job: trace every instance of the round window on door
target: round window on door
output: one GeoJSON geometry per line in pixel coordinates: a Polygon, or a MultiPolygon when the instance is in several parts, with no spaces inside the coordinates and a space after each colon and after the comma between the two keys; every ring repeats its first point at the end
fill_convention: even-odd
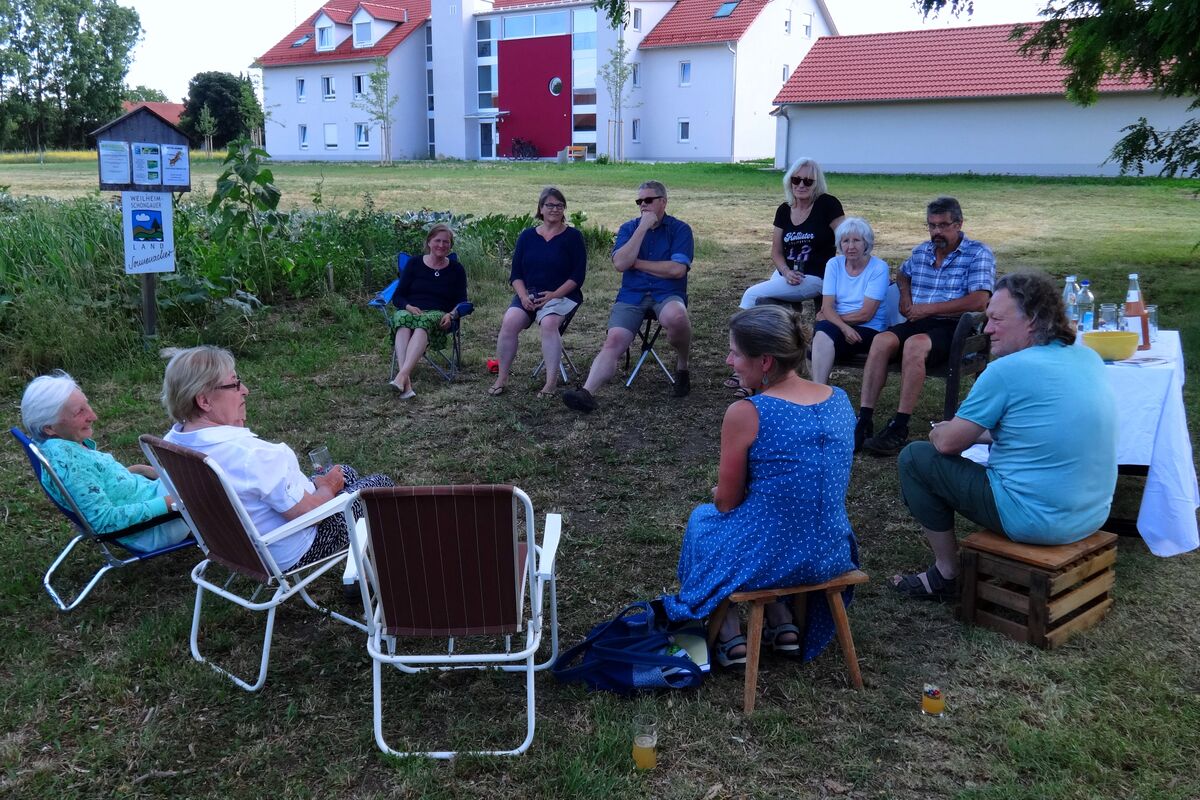
{"type": "Polygon", "coordinates": [[[552,77],[548,84],[548,89],[551,95],[558,97],[560,95],[563,89],[563,80],[559,77],[552,77]]]}

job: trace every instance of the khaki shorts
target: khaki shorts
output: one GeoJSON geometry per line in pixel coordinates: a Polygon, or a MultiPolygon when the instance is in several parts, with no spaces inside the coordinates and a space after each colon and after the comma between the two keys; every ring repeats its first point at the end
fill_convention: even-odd
{"type": "Polygon", "coordinates": [[[608,323],[608,329],[621,328],[636,333],[639,329],[648,311],[653,310],[655,317],[659,316],[666,305],[672,302],[678,302],[686,307],[685,301],[679,295],[672,295],[660,302],[656,302],[651,294],[646,294],[638,304],[617,301],[613,306],[608,323]]]}

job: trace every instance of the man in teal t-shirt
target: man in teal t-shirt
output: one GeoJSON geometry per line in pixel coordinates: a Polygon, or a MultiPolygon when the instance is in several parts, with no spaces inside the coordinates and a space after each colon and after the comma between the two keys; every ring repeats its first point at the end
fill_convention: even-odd
{"type": "Polygon", "coordinates": [[[1015,541],[1034,544],[1065,544],[1088,537],[1107,519],[1117,475],[1115,403],[1098,354],[1075,342],[1056,285],[1041,273],[1014,273],[1000,278],[987,309],[993,363],[983,372],[953,419],[935,425],[927,442],[912,443],[902,452],[899,462],[902,495],[913,516],[920,522],[935,554],[935,563],[920,575],[896,575],[892,584],[901,593],[917,597],[944,599],[957,593],[958,548],[953,525],[954,512],[1015,541]],[[960,456],[976,441],[992,445],[986,467],[960,456]]]}

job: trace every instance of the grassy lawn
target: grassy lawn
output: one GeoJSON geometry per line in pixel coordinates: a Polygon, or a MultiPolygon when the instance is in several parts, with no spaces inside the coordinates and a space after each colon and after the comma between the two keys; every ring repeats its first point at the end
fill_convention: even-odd
{"type": "MultiPolygon", "coordinates": [[[[756,713],[741,716],[741,675],[717,674],[697,692],[616,698],[538,677],[538,731],[531,751],[519,760],[462,759],[449,764],[384,759],[372,741],[370,664],[360,634],[297,607],[279,612],[267,687],[251,696],[190,658],[187,642],[193,598],[191,554],[108,575],[84,605],[67,616],[54,611],[40,585],[41,573],[66,540],[66,525],[51,517],[15,445],[0,448],[5,494],[0,560],[0,794],[15,797],[283,797],[924,798],[1200,798],[1200,686],[1193,661],[1200,649],[1198,556],[1158,559],[1137,540],[1121,540],[1115,608],[1103,624],[1052,653],[1033,650],[957,623],[952,608],[901,601],[885,588],[889,574],[925,565],[929,555],[898,494],[894,460],[856,458],[847,505],[871,582],[858,593],[850,614],[867,690],[850,691],[836,645],[807,666],[764,657],[756,713]],[[659,769],[635,774],[629,754],[631,719],[649,710],[659,718],[659,769]],[[925,681],[945,689],[949,714],[939,720],[920,716],[919,693],[925,681]]],[[[723,387],[727,319],[747,283],[767,277],[771,216],[782,195],[778,173],[753,165],[444,164],[275,166],[284,206],[359,207],[367,193],[378,207],[398,211],[423,207],[475,214],[530,211],[541,185],[559,184],[575,210],[612,229],[632,215],[637,182],[658,177],[671,189],[670,211],[693,225],[700,243],[691,289],[695,335],[692,396],[674,401],[662,376],[647,369],[628,390],[613,381],[590,417],[533,397],[540,383],[524,380],[541,357],[533,334],[524,335],[509,392],[491,399],[486,370],[507,296],[501,284],[471,287],[481,304],[465,324],[466,370],[451,386],[423,367],[415,375],[417,399],[402,405],[384,387],[388,347],[366,297],[336,295],[268,312],[239,358],[239,374],[251,388],[248,425],[268,440],[286,442],[299,452],[327,443],[336,459],[410,483],[509,482],[529,491],[538,513],[563,513],[559,601],[564,643],[572,643],[628,602],[672,591],[683,524],[715,482],[720,419],[731,398],[723,387]]],[[[873,222],[879,254],[895,267],[923,235],[923,204],[936,194],[955,194],[963,204],[968,234],[994,245],[1002,272],[1030,267],[1091,278],[1099,302],[1120,300],[1128,271],[1138,271],[1164,328],[1181,328],[1188,361],[1187,406],[1196,434],[1200,210],[1191,182],[833,176],[829,186],[847,209],[873,222]]],[[[385,673],[390,741],[428,747],[476,742],[496,747],[520,738],[523,687],[511,676],[404,677],[385,673]]],[[[135,437],[167,427],[157,400],[163,363],[137,353],[118,369],[76,374],[97,410],[99,443],[128,464],[141,460],[135,437]]],[[[75,195],[95,190],[94,163],[0,164],[0,184],[15,194],[75,195]]],[[[584,370],[599,347],[618,276],[597,259],[584,289],[588,297],[565,341],[584,370]]],[[[210,649],[248,670],[258,632],[245,615],[214,610],[204,633],[210,649]]],[[[939,414],[942,384],[930,383],[915,416],[915,433],[939,414]]],[[[26,376],[6,376],[0,386],[13,425],[26,376]]],[[[211,193],[218,167],[197,163],[192,181],[198,195],[211,193]]],[[[833,377],[857,403],[858,375],[835,372],[833,377]]],[[[317,596],[342,605],[332,579],[317,596]]],[[[1137,485],[1129,485],[1119,501],[1135,510],[1137,485]]],[[[895,408],[894,386],[879,403],[881,416],[895,408]]]]}

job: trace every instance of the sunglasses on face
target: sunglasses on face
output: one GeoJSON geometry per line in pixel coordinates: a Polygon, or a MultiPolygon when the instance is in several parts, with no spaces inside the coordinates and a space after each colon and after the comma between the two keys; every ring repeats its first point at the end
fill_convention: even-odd
{"type": "Polygon", "coordinates": [[[806,187],[810,187],[814,185],[816,179],[812,178],[807,178],[793,175],[790,179],[790,183],[794,186],[802,185],[806,187]]]}
{"type": "Polygon", "coordinates": [[[662,196],[649,196],[651,197],[637,198],[634,201],[636,205],[641,206],[647,205],[657,200],[662,199],[662,196]]]}

